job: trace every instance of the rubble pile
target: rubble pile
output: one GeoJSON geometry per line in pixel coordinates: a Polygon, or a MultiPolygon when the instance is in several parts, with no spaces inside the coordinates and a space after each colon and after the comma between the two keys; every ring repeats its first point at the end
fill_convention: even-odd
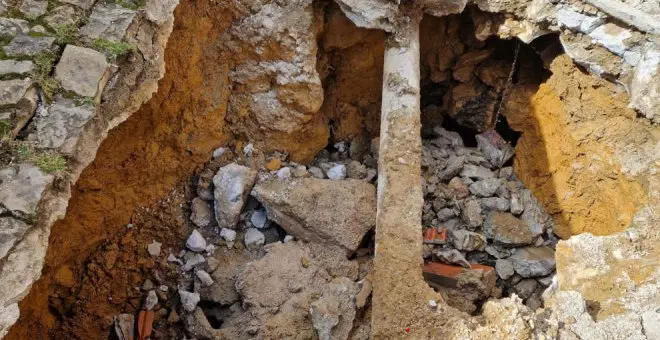
{"type": "Polygon", "coordinates": [[[507,296],[514,293],[523,299],[529,308],[535,309],[541,306],[541,294],[550,283],[555,267],[554,250],[557,239],[553,232],[553,223],[551,218],[540,206],[532,194],[514,174],[512,166],[505,166],[514,154],[514,148],[493,130],[476,135],[477,147],[467,147],[459,134],[436,126],[431,137],[423,141],[423,156],[422,161],[425,201],[423,213],[425,276],[430,285],[442,292],[450,305],[470,313],[478,309],[479,302],[491,297],[507,296]]]}

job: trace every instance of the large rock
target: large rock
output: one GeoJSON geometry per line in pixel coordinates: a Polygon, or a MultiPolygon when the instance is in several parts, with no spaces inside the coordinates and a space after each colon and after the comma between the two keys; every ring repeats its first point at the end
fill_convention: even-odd
{"type": "Polygon", "coordinates": [[[376,208],[376,189],[372,184],[357,180],[334,181],[311,178],[303,178],[284,181],[272,181],[262,182],[256,185],[252,193],[266,208],[269,219],[276,222],[290,234],[298,238],[314,242],[339,245],[349,250],[356,250],[366,233],[375,226],[376,208]]]}
{"type": "Polygon", "coordinates": [[[10,57],[15,57],[34,56],[40,52],[47,51],[52,51],[55,41],[54,37],[19,35],[14,38],[9,44],[3,47],[5,54],[10,57]]]}
{"type": "Polygon", "coordinates": [[[82,27],[80,31],[81,35],[91,40],[101,38],[113,41],[122,41],[126,34],[127,29],[132,22],[136,12],[132,10],[125,8],[115,4],[109,4],[99,3],[94,8],[90,16],[86,25],[82,27]]]}
{"type": "Polygon", "coordinates": [[[493,211],[489,213],[483,227],[486,237],[494,240],[495,243],[505,247],[517,247],[534,243],[538,236],[542,234],[543,230],[528,224],[509,213],[493,211]]]}
{"type": "Polygon", "coordinates": [[[0,107],[10,105],[16,105],[23,97],[27,91],[30,87],[32,83],[30,79],[26,78],[27,79],[16,79],[12,80],[0,81],[0,107]]]}
{"type": "Polygon", "coordinates": [[[22,238],[24,234],[30,227],[28,224],[18,219],[9,216],[7,217],[0,217],[0,261],[4,258],[12,247],[22,238]]]}
{"type": "Polygon", "coordinates": [[[95,115],[94,107],[90,105],[77,105],[72,99],[58,98],[56,102],[48,109],[47,114],[38,114],[35,118],[36,133],[29,138],[36,139],[40,147],[51,148],[58,148],[63,154],[72,155],[76,152],[75,148],[83,128],[95,115]]]}
{"type": "Polygon", "coordinates": [[[257,171],[235,163],[231,163],[219,169],[213,179],[215,204],[215,216],[220,228],[227,228],[234,229],[239,220],[241,211],[250,192],[256,180],[257,171]]]}
{"type": "Polygon", "coordinates": [[[104,79],[108,71],[108,64],[104,55],[97,51],[87,48],[71,45],[67,45],[57,66],[55,72],[55,77],[61,84],[64,89],[72,91],[82,96],[91,97],[95,97],[102,89],[104,85],[104,79]]]}
{"type": "Polygon", "coordinates": [[[526,247],[517,249],[512,256],[508,258],[511,262],[516,272],[523,277],[539,277],[548,275],[554,271],[556,262],[555,261],[555,252],[550,248],[546,246],[541,247],[526,247]]]}
{"type": "Polygon", "coordinates": [[[35,214],[37,206],[45,189],[53,180],[53,176],[44,173],[36,166],[29,164],[22,164],[17,167],[10,167],[0,170],[0,204],[10,211],[21,212],[25,214],[35,214]]]}

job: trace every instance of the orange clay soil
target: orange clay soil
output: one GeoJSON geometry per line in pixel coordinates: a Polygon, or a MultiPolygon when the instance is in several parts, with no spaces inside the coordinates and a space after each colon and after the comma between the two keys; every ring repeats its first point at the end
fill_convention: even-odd
{"type": "MultiPolygon", "coordinates": [[[[32,288],[30,293],[20,304],[21,316],[17,324],[12,327],[7,339],[45,339],[58,322],[49,309],[49,295],[62,286],[78,286],[85,269],[82,265],[101,243],[123,231],[130,221],[133,209],[165,195],[180,179],[188,177],[209,158],[212,150],[228,140],[227,134],[223,133],[228,92],[227,75],[229,67],[215,42],[220,34],[228,28],[232,21],[231,12],[211,2],[203,1],[182,1],[175,12],[175,25],[165,53],[166,73],[155,96],[124,123],[112,130],[101,146],[93,163],[85,169],[74,189],[65,218],[53,226],[43,276],[32,288]]],[[[80,326],[90,328],[85,336],[90,336],[103,325],[95,323],[80,326]]],[[[87,339],[106,337],[97,334],[87,339]]]]}
{"type": "Polygon", "coordinates": [[[518,84],[510,94],[505,113],[509,125],[515,130],[523,132],[516,146],[515,169],[518,176],[542,203],[545,209],[553,215],[556,226],[555,231],[562,238],[585,232],[601,236],[624,230],[630,223],[634,214],[644,202],[645,192],[643,185],[621,171],[615,148],[623,149],[642,145],[643,141],[637,139],[650,137],[650,130],[643,121],[637,121],[635,112],[627,107],[628,99],[624,92],[611,83],[585,73],[575,66],[567,56],[561,55],[554,60],[550,69],[553,74],[546,82],[540,85],[518,84]]]}

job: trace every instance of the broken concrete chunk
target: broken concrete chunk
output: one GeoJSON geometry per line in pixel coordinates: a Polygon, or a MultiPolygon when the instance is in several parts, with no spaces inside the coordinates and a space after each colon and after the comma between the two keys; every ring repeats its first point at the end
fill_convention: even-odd
{"type": "Polygon", "coordinates": [[[17,167],[9,167],[0,170],[0,204],[10,211],[14,211],[21,212],[25,214],[35,214],[37,206],[45,189],[54,179],[53,175],[45,174],[36,166],[29,164],[22,164],[17,167]]]}
{"type": "Polygon", "coordinates": [[[510,204],[508,199],[500,197],[488,197],[481,200],[482,207],[486,210],[506,212],[510,209],[510,204]]]}
{"type": "Polygon", "coordinates": [[[100,3],[94,7],[86,25],[80,29],[81,35],[91,40],[101,38],[117,42],[123,40],[126,34],[127,29],[132,22],[136,12],[118,5],[111,3],[108,4],[100,3]]]}
{"type": "Polygon", "coordinates": [[[504,259],[498,259],[496,262],[495,268],[498,276],[499,277],[504,280],[506,280],[515,274],[515,271],[511,262],[511,261],[504,259]]]}
{"type": "Polygon", "coordinates": [[[515,153],[515,149],[496,132],[494,130],[490,130],[481,134],[477,134],[475,137],[477,141],[479,149],[490,163],[497,168],[501,167],[513,157],[515,153]]]}
{"type": "Polygon", "coordinates": [[[182,305],[185,311],[189,312],[193,312],[195,309],[200,300],[200,295],[197,293],[193,293],[182,290],[179,290],[179,294],[181,302],[182,305]]]}
{"type": "Polygon", "coordinates": [[[470,229],[475,229],[483,223],[483,218],[482,214],[481,205],[479,201],[474,198],[467,198],[461,206],[461,219],[467,224],[470,229]]]}
{"type": "Polygon", "coordinates": [[[244,242],[247,249],[252,250],[256,250],[263,246],[265,242],[265,238],[264,234],[255,228],[249,228],[246,232],[244,242]]]}
{"type": "Polygon", "coordinates": [[[73,91],[79,95],[87,97],[95,97],[104,87],[108,70],[108,64],[104,55],[97,51],[87,48],[71,45],[67,45],[55,70],[55,77],[61,84],[64,89],[73,91]]]}
{"type": "Polygon", "coordinates": [[[647,118],[656,123],[660,123],[660,105],[656,104],[660,102],[660,49],[650,46],[643,54],[634,71],[630,86],[630,106],[641,112],[647,118]]]}
{"type": "Polygon", "coordinates": [[[536,277],[548,275],[554,271],[556,262],[555,263],[554,251],[550,248],[546,246],[541,247],[528,247],[516,249],[513,255],[509,259],[512,263],[515,270],[518,274],[524,277],[536,277]]]}
{"type": "Polygon", "coordinates": [[[315,329],[316,329],[320,340],[331,340],[348,339],[350,333],[353,327],[353,323],[356,313],[354,300],[354,296],[358,293],[356,284],[347,278],[335,278],[325,286],[323,288],[321,297],[312,303],[310,309],[310,316],[315,329]]]}
{"type": "Polygon", "coordinates": [[[94,107],[90,105],[77,105],[74,100],[58,97],[55,102],[48,109],[47,114],[38,113],[35,117],[36,132],[29,137],[35,139],[41,147],[58,149],[63,153],[67,155],[73,155],[76,150],[77,143],[80,137],[80,132],[84,127],[95,115],[94,107]]]}
{"type": "Polygon", "coordinates": [[[446,264],[454,265],[458,265],[466,268],[470,268],[470,264],[467,260],[462,253],[455,249],[438,249],[435,254],[439,261],[446,264]]]}
{"type": "Polygon", "coordinates": [[[0,107],[3,106],[16,105],[23,97],[26,93],[28,89],[32,86],[32,82],[30,78],[23,79],[19,79],[0,81],[0,107]]]}
{"type": "Polygon", "coordinates": [[[570,7],[560,7],[556,12],[557,20],[559,24],[572,30],[575,30],[587,34],[592,31],[603,23],[603,18],[590,16],[577,12],[574,8],[570,7]]]}
{"type": "Polygon", "coordinates": [[[54,37],[45,37],[41,36],[35,37],[27,35],[18,35],[9,44],[3,47],[5,54],[10,57],[15,57],[34,56],[40,52],[53,50],[55,39],[54,37]]]}
{"type": "Polygon", "coordinates": [[[424,265],[423,270],[423,274],[426,281],[434,288],[444,293],[447,298],[447,302],[449,305],[469,313],[473,312],[477,309],[475,302],[493,295],[497,278],[494,268],[478,264],[471,264],[471,268],[466,268],[438,263],[429,263],[424,265]]]}
{"type": "Polygon", "coordinates": [[[33,70],[34,66],[33,62],[28,60],[24,61],[12,60],[0,60],[0,76],[16,74],[14,75],[24,75],[29,73],[33,70]]]}
{"type": "Polygon", "coordinates": [[[31,226],[28,224],[18,219],[8,216],[4,217],[0,217],[0,261],[4,258],[15,244],[20,241],[25,233],[31,226]]]}
{"type": "Polygon", "coordinates": [[[376,203],[375,188],[372,184],[357,180],[334,181],[311,178],[304,178],[285,181],[272,181],[262,182],[256,185],[252,193],[266,208],[269,219],[275,222],[296,238],[314,242],[340,245],[349,250],[356,250],[363,237],[375,224],[376,203]]]}
{"type": "Polygon", "coordinates": [[[235,163],[231,163],[219,169],[215,176],[213,177],[216,219],[220,228],[225,228],[234,229],[239,220],[241,211],[250,192],[256,180],[257,175],[257,171],[235,163]]]}
{"type": "Polygon", "coordinates": [[[493,196],[501,184],[502,180],[498,178],[488,178],[486,179],[480,180],[470,184],[469,189],[472,194],[482,197],[489,197],[493,196]]]}
{"type": "Polygon", "coordinates": [[[528,224],[509,213],[503,212],[493,211],[488,214],[488,216],[484,224],[484,233],[488,239],[493,239],[495,243],[504,247],[519,247],[525,245],[529,245],[535,242],[538,236],[541,235],[542,231],[528,225],[528,224]]]}
{"type": "Polygon", "coordinates": [[[480,179],[492,178],[496,177],[494,173],[490,170],[484,167],[471,164],[466,164],[460,173],[460,176],[465,178],[480,179]]]}
{"type": "Polygon", "coordinates": [[[538,283],[536,280],[532,279],[524,279],[517,283],[514,287],[515,292],[523,299],[526,299],[530,297],[538,287],[538,283]]]}
{"type": "Polygon", "coordinates": [[[214,219],[213,212],[211,205],[203,199],[197,197],[192,200],[191,204],[191,208],[192,212],[190,218],[193,223],[199,227],[206,227],[210,225],[214,219]]]}
{"type": "Polygon", "coordinates": [[[157,257],[159,256],[161,251],[162,243],[154,241],[148,245],[147,250],[149,254],[153,257],[157,257]]]}
{"type": "Polygon", "coordinates": [[[207,246],[207,243],[204,237],[195,229],[189,236],[186,242],[186,247],[191,250],[197,252],[204,252],[207,246]]]}
{"type": "Polygon", "coordinates": [[[452,243],[456,249],[466,251],[484,250],[486,243],[486,239],[481,235],[477,233],[458,229],[460,230],[453,230],[450,234],[452,243]]]}

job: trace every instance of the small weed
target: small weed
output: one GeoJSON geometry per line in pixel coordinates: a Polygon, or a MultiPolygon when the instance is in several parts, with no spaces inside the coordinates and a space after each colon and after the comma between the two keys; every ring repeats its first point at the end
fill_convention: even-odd
{"type": "Polygon", "coordinates": [[[116,4],[125,8],[133,10],[137,10],[142,7],[146,4],[146,0],[116,0],[115,2],[116,4]]]}
{"type": "Polygon", "coordinates": [[[116,42],[101,38],[95,39],[92,44],[92,48],[104,53],[110,57],[110,58],[115,59],[119,56],[126,54],[130,51],[135,49],[135,46],[129,43],[121,42],[116,42]]]}
{"type": "Polygon", "coordinates": [[[65,158],[57,152],[52,150],[41,151],[34,148],[33,143],[22,141],[6,141],[9,145],[9,149],[12,150],[16,157],[16,161],[33,163],[43,171],[47,173],[64,172],[67,168],[67,162],[65,158]]]}
{"type": "Polygon", "coordinates": [[[4,16],[15,19],[18,19],[27,20],[27,19],[23,13],[17,8],[11,8],[6,12],[4,16]]]}
{"type": "Polygon", "coordinates": [[[50,101],[52,97],[57,91],[59,87],[59,82],[50,76],[51,71],[53,67],[55,59],[55,55],[51,52],[41,52],[34,57],[34,62],[36,67],[33,73],[35,80],[40,86],[46,98],[50,101]]]}
{"type": "Polygon", "coordinates": [[[74,101],[77,106],[81,106],[85,105],[94,106],[95,103],[94,102],[95,98],[91,97],[78,97],[74,99],[74,101]]]}
{"type": "Polygon", "coordinates": [[[10,122],[6,120],[0,120],[0,136],[3,137],[9,135],[12,129],[12,126],[10,122]]]}
{"type": "Polygon", "coordinates": [[[79,39],[78,34],[78,29],[77,25],[71,24],[63,25],[53,27],[56,35],[56,42],[58,45],[77,44],[79,39]]]}

